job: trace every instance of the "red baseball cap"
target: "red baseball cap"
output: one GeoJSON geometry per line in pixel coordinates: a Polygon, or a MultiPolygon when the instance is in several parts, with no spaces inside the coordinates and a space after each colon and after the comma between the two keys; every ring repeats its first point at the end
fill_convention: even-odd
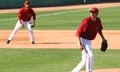
{"type": "Polygon", "coordinates": [[[93,8],[89,11],[92,13],[98,13],[99,11],[99,9],[97,8],[93,8]]]}
{"type": "Polygon", "coordinates": [[[31,3],[27,0],[23,3],[29,5],[31,3]]]}

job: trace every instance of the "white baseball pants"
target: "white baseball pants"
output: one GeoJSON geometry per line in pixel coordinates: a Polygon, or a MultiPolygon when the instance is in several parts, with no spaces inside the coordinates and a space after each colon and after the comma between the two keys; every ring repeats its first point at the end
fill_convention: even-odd
{"type": "Polygon", "coordinates": [[[91,46],[91,42],[92,41],[82,38],[80,39],[84,47],[84,49],[82,51],[82,59],[80,63],[71,71],[74,72],[80,72],[80,71],[86,63],[86,72],[92,72],[93,58],[94,60],[93,52],[91,46]]]}
{"type": "MultiPolygon", "coordinates": [[[[25,21],[23,22],[24,26],[26,26],[30,34],[30,40],[31,42],[34,41],[33,31],[30,24],[30,21],[25,21]]],[[[16,32],[23,26],[19,23],[21,22],[18,20],[15,27],[10,36],[8,39],[9,40],[13,40],[11,39],[15,36],[16,32]]],[[[21,36],[22,36],[22,35],[21,34],[21,36]]]]}

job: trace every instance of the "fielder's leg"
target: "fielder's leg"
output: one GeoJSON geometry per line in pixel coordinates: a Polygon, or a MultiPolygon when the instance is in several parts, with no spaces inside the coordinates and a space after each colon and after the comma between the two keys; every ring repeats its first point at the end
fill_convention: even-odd
{"type": "Polygon", "coordinates": [[[73,72],[79,72],[83,67],[86,63],[86,53],[85,49],[83,50],[82,51],[82,59],[80,63],[71,71],[73,72]]]}
{"type": "Polygon", "coordinates": [[[11,34],[7,41],[7,44],[9,44],[11,40],[12,40],[16,33],[21,27],[21,25],[19,21],[17,21],[16,26],[15,25],[14,29],[11,34]]]}
{"type": "Polygon", "coordinates": [[[86,64],[86,72],[92,72],[92,68],[94,56],[93,53],[91,46],[91,42],[89,40],[88,42],[85,48],[86,48],[87,53],[86,64]]]}
{"type": "Polygon", "coordinates": [[[31,29],[30,21],[26,21],[25,24],[29,32],[30,36],[30,40],[33,45],[34,43],[34,37],[32,27],[31,29]]]}
{"type": "MultiPolygon", "coordinates": [[[[82,59],[80,63],[71,71],[74,72],[79,72],[83,67],[86,63],[87,58],[86,60],[87,54],[87,53],[86,49],[83,49],[82,52],[82,59]]],[[[85,48],[85,46],[87,43],[86,39],[82,38],[80,38],[82,44],[85,48]]]]}

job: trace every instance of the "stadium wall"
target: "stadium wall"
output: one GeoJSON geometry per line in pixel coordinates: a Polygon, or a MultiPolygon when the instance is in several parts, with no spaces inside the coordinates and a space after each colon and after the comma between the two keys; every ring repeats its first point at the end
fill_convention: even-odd
{"type": "MultiPolygon", "coordinates": [[[[79,4],[84,4],[93,3],[97,3],[101,1],[102,0],[29,0],[31,4],[32,7],[41,7],[54,6],[68,5],[79,4]]],[[[26,0],[1,0],[0,5],[0,9],[4,9],[15,8],[19,8],[23,6],[23,2],[26,0]]]]}

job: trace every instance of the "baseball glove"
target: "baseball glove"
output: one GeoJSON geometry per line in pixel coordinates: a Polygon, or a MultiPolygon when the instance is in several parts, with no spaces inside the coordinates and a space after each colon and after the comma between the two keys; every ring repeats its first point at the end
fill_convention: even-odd
{"type": "Polygon", "coordinates": [[[101,44],[101,46],[100,50],[103,52],[105,52],[107,49],[108,45],[107,40],[103,40],[101,44]]]}
{"type": "Polygon", "coordinates": [[[30,24],[32,29],[35,25],[35,24],[31,22],[30,24]]]}

